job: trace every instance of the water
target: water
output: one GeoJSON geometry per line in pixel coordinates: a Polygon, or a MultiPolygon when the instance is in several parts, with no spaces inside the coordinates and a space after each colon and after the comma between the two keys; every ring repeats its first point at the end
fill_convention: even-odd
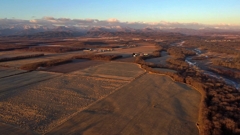
{"type": "MultiPolygon", "coordinates": [[[[204,70],[197,66],[197,62],[193,62],[192,60],[192,56],[190,56],[185,59],[185,60],[190,66],[194,66],[204,72],[204,74],[208,75],[209,76],[214,77],[214,78],[223,80],[225,83],[235,87],[237,90],[240,90],[240,84],[238,84],[238,83],[234,81],[224,77],[215,73],[205,70],[204,70]]],[[[196,48],[196,49],[193,50],[195,51],[197,55],[200,55],[202,52],[196,48]]]]}

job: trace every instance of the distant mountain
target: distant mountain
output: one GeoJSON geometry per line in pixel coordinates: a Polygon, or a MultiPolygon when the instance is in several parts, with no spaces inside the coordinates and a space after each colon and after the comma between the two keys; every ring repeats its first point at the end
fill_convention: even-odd
{"type": "Polygon", "coordinates": [[[225,33],[231,34],[235,34],[239,35],[240,33],[240,31],[228,30],[222,29],[206,28],[200,29],[196,29],[180,28],[176,28],[174,29],[166,29],[165,31],[169,32],[178,33],[184,34],[187,35],[200,35],[204,36],[205,34],[205,36],[209,35],[218,34],[224,33],[227,34],[225,33]]]}
{"type": "MultiPolygon", "coordinates": [[[[230,33],[233,31],[227,30],[215,29],[211,28],[195,29],[180,28],[168,29],[152,28],[148,27],[141,29],[135,29],[128,27],[117,26],[99,27],[101,26],[95,27],[81,27],[69,26],[71,27],[65,26],[47,26],[27,25],[14,25],[16,26],[6,27],[0,27],[0,36],[9,37],[29,37],[33,38],[34,37],[38,38],[40,37],[44,38],[61,37],[66,37],[87,36],[116,36],[123,35],[123,34],[127,36],[134,35],[144,35],[149,36],[153,35],[157,33],[178,33],[188,35],[209,35],[219,33],[230,33]]],[[[235,32],[235,33],[240,34],[239,32],[235,32]]]]}

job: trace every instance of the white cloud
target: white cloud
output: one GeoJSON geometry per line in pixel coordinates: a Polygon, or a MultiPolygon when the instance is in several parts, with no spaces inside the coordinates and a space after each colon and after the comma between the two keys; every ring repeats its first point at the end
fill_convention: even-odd
{"type": "Polygon", "coordinates": [[[108,22],[119,22],[119,20],[114,18],[111,18],[106,21],[108,22]]]}
{"type": "Polygon", "coordinates": [[[118,26],[119,27],[128,27],[136,29],[147,28],[145,27],[154,28],[184,28],[199,29],[208,28],[229,29],[236,29],[240,30],[240,25],[236,25],[222,24],[222,23],[214,25],[202,24],[195,22],[189,23],[169,22],[165,21],[155,22],[146,23],[148,22],[122,22],[115,18],[111,18],[106,20],[90,19],[80,19],[60,18],[48,17],[44,17],[40,19],[25,20],[17,19],[0,19],[0,25],[5,26],[3,27],[18,25],[30,25],[51,26],[55,26],[53,25],[60,26],[80,26],[78,27],[85,26],[93,27],[95,26],[114,27],[118,26]]]}

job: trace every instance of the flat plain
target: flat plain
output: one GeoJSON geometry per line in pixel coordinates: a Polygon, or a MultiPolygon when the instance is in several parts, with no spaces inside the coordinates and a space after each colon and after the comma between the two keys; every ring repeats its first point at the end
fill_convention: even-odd
{"type": "MultiPolygon", "coordinates": [[[[21,65],[37,62],[56,59],[57,58],[67,58],[78,55],[89,54],[89,52],[80,51],[60,53],[48,53],[42,52],[47,55],[36,58],[30,58],[5,62],[0,62],[0,96],[0,132],[10,134],[104,134],[108,135],[117,134],[172,134],[176,135],[185,134],[198,134],[198,130],[196,126],[198,115],[198,107],[201,97],[199,93],[186,85],[172,81],[169,77],[148,73],[138,65],[133,63],[134,59],[131,55],[133,52],[138,53],[150,53],[156,49],[152,43],[131,48],[117,49],[110,52],[102,52],[99,54],[120,54],[124,56],[131,56],[115,61],[104,61],[76,59],[69,63],[55,66],[38,69],[38,71],[27,71],[18,69],[21,65]]],[[[9,51],[7,52],[2,52],[2,57],[9,57],[17,55],[22,55],[22,52],[16,51],[16,54],[11,54],[15,51],[9,51]]],[[[165,52],[163,57],[149,60],[153,62],[164,62],[168,56],[165,52]]],[[[30,54],[35,52],[25,52],[30,54]]],[[[171,71],[165,69],[158,70],[171,71]]]]}
{"type": "Polygon", "coordinates": [[[73,60],[72,62],[56,66],[45,68],[41,70],[51,72],[64,73],[68,73],[82,69],[88,68],[89,67],[94,66],[105,63],[104,61],[89,60],[85,59],[75,59],[77,60],[73,60]]]}
{"type": "Polygon", "coordinates": [[[144,73],[144,69],[143,71],[138,65],[132,63],[116,62],[109,62],[104,64],[103,64],[93,67],[92,67],[85,69],[73,72],[71,74],[77,75],[92,76],[108,78],[116,79],[127,80],[132,80],[139,76],[140,74],[144,73]]]}
{"type": "MultiPolygon", "coordinates": [[[[75,51],[75,52],[59,53],[48,53],[47,55],[37,58],[33,58],[25,59],[21,60],[13,61],[0,62],[0,66],[7,67],[19,68],[20,67],[23,65],[32,63],[46,61],[56,59],[63,59],[72,57],[77,55],[86,54],[86,52],[80,51],[75,51]]],[[[28,52],[25,53],[28,54],[28,52]]],[[[32,53],[31,51],[30,53],[32,53]]]]}
{"type": "Polygon", "coordinates": [[[107,135],[120,134],[128,135],[137,134],[146,134],[157,135],[161,134],[178,135],[186,134],[187,135],[194,135],[198,134],[198,130],[195,124],[198,118],[198,107],[201,95],[198,92],[184,84],[173,82],[169,77],[152,74],[145,74],[119,90],[100,101],[92,105],[67,121],[61,125],[55,128],[47,134],[81,134],[90,135],[92,134],[97,135],[103,134],[107,135]]]}
{"type": "Polygon", "coordinates": [[[23,73],[28,72],[24,70],[12,69],[8,68],[0,67],[0,78],[11,76],[23,73]]]}
{"type": "Polygon", "coordinates": [[[12,57],[21,56],[30,55],[37,54],[41,54],[41,52],[33,52],[19,51],[7,51],[3,52],[0,52],[0,58],[5,58],[12,57]]]}
{"type": "MultiPolygon", "coordinates": [[[[16,126],[22,128],[26,130],[30,130],[41,134],[46,132],[52,128],[62,123],[89,105],[105,97],[118,89],[122,86],[130,82],[131,81],[125,80],[120,80],[116,77],[119,76],[121,79],[121,74],[117,74],[116,74],[115,78],[107,78],[88,76],[84,76],[76,74],[67,74],[55,73],[39,71],[35,71],[27,73],[20,75],[16,75],[12,77],[2,78],[1,81],[2,85],[1,92],[7,91],[7,93],[2,93],[0,105],[0,118],[2,122],[16,126]],[[51,75],[51,79],[45,81],[42,79],[48,79],[51,75]],[[15,85],[9,85],[10,83],[15,85]]],[[[126,68],[130,67],[131,70],[135,70],[139,73],[141,70],[136,64],[125,64],[126,68]]],[[[123,64],[114,65],[115,63],[110,63],[104,66],[118,66],[123,64]]],[[[100,69],[102,68],[96,65],[96,70],[100,69]]],[[[135,76],[141,74],[132,74],[135,76]]]]}

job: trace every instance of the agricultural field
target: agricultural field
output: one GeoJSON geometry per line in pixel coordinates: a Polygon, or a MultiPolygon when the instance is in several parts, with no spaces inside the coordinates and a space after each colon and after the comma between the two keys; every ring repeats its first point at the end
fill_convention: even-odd
{"type": "MultiPolygon", "coordinates": [[[[89,105],[103,98],[117,90],[131,81],[127,80],[120,80],[122,77],[121,71],[115,75],[115,78],[107,78],[88,76],[84,76],[77,74],[62,74],[39,71],[30,72],[0,79],[1,83],[0,110],[0,118],[3,123],[9,124],[14,126],[25,130],[29,130],[34,132],[40,134],[44,133],[58,125],[63,123],[81,111],[89,105]],[[120,79],[117,78],[118,75],[120,79]]],[[[139,73],[144,73],[137,65],[133,64],[119,64],[116,62],[110,62],[102,65],[114,67],[122,65],[131,70],[131,72],[137,72],[134,74],[132,73],[133,77],[136,77],[140,75],[139,73]]],[[[94,66],[96,71],[101,71],[104,67],[100,66],[94,66]]],[[[90,65],[89,69],[94,68],[90,65]]],[[[16,134],[18,131],[16,128],[16,134]]],[[[8,127],[5,131],[7,132],[8,127]]]]}
{"type": "Polygon", "coordinates": [[[145,74],[107,97],[91,105],[61,125],[48,132],[47,134],[84,134],[88,135],[95,134],[95,135],[100,134],[110,135],[117,134],[146,134],[157,135],[161,134],[178,135],[187,134],[198,135],[198,130],[196,126],[198,118],[198,108],[201,96],[197,91],[184,84],[174,82],[169,77],[156,75],[157,74],[145,74]]]}
{"type": "Polygon", "coordinates": [[[93,67],[92,67],[85,69],[70,73],[76,75],[92,76],[108,78],[124,80],[132,80],[134,79],[141,74],[144,73],[144,70],[140,69],[138,65],[130,63],[118,62],[110,62],[103,64],[93,67]]]}
{"type": "MultiPolygon", "coordinates": [[[[22,74],[18,74],[16,75],[3,78],[0,78],[0,87],[1,85],[0,92],[0,96],[5,96],[6,94],[6,93],[18,91],[20,88],[31,84],[35,84],[40,82],[46,80],[53,78],[59,75],[59,74],[54,73],[50,73],[41,71],[34,71],[30,72],[27,72],[22,74]]],[[[4,75],[4,71],[0,71],[3,73],[4,75]]],[[[9,72],[8,70],[5,72],[9,72]]]]}
{"type": "Polygon", "coordinates": [[[86,54],[85,52],[81,51],[78,51],[74,52],[65,53],[55,54],[49,54],[41,57],[35,58],[31,58],[20,60],[14,61],[0,62],[0,66],[9,67],[18,68],[26,64],[34,63],[39,62],[51,60],[56,59],[63,59],[72,57],[77,55],[86,54]]]}
{"type": "Polygon", "coordinates": [[[139,65],[127,62],[113,61],[108,62],[104,61],[80,59],[75,59],[70,63],[39,69],[45,71],[29,71],[14,69],[28,63],[37,62],[59,58],[66,58],[80,54],[84,54],[84,52],[74,52],[55,54],[50,54],[37,58],[5,62],[1,62],[0,65],[10,67],[0,67],[0,83],[1,87],[0,92],[0,124],[1,132],[5,132],[11,134],[63,134],[74,134],[78,133],[85,134],[118,134],[120,133],[127,134],[152,133],[150,134],[168,133],[175,134],[176,130],[180,130],[179,134],[184,132],[189,134],[198,133],[195,123],[197,122],[198,110],[198,105],[200,101],[200,95],[194,90],[185,85],[174,82],[168,77],[151,74],[146,73],[139,65]],[[183,125],[187,127],[182,129],[183,125]],[[111,130],[104,130],[106,128],[111,130]]]}
{"type": "Polygon", "coordinates": [[[22,135],[36,135],[38,134],[31,131],[27,130],[26,130],[16,127],[15,127],[11,125],[5,124],[0,122],[0,133],[5,133],[9,135],[17,135],[15,134],[22,135]]]}
{"type": "Polygon", "coordinates": [[[98,78],[77,76],[75,75],[71,75],[67,76],[62,76],[57,78],[33,85],[22,88],[18,88],[17,91],[1,98],[0,107],[0,119],[5,123],[13,125],[20,127],[24,129],[29,129],[39,133],[43,133],[57,125],[60,124],[85,107],[94,102],[104,97],[112,92],[127,82],[118,80],[98,78]]]}
{"type": "Polygon", "coordinates": [[[71,63],[68,63],[64,64],[51,67],[49,67],[41,69],[43,71],[53,72],[62,73],[68,73],[82,69],[88,68],[89,67],[94,66],[105,63],[104,61],[91,60],[83,59],[75,59],[74,61],[73,59],[71,63]]]}
{"type": "MultiPolygon", "coordinates": [[[[35,58],[29,57],[22,59],[0,62],[0,132],[11,134],[102,134],[108,135],[117,134],[167,134],[169,135],[196,134],[200,134],[203,126],[213,128],[206,124],[202,124],[201,108],[199,107],[201,96],[199,92],[187,85],[174,81],[184,82],[198,88],[198,83],[191,82],[190,77],[195,81],[201,80],[214,81],[214,79],[200,74],[200,72],[195,72],[195,68],[200,71],[201,66],[208,66],[216,60],[229,60],[234,61],[235,55],[229,53],[228,57],[224,57],[225,54],[208,50],[201,50],[202,52],[195,55],[196,49],[190,47],[186,48],[183,46],[169,46],[159,43],[138,41],[130,41],[119,44],[106,43],[101,41],[87,41],[82,42],[75,40],[69,46],[67,41],[53,41],[44,43],[34,49],[0,51],[0,59],[20,57],[30,55],[45,54],[35,58]],[[142,55],[135,57],[131,56],[134,52],[142,55]],[[87,45],[84,51],[78,49],[83,46],[87,45]],[[188,60],[196,65],[190,67],[188,60]],[[74,44],[79,44],[78,48],[74,48],[74,44]],[[166,74],[172,77],[164,76],[158,74],[166,74]],[[50,47],[53,51],[47,52],[50,47]],[[143,63],[137,61],[138,57],[143,63]],[[54,45],[49,47],[44,45],[54,45]],[[66,47],[63,51],[61,47],[66,47]],[[188,65],[185,67],[181,65],[188,65]]],[[[205,86],[206,82],[200,82],[199,87],[205,86]]],[[[220,88],[220,83],[211,85],[220,88]]],[[[237,77],[239,77],[235,72],[230,72],[237,77]]],[[[217,73],[223,70],[215,69],[217,73]]],[[[202,103],[208,100],[204,100],[202,94],[202,103]]],[[[212,66],[212,73],[214,70],[212,66]]]]}
{"type": "Polygon", "coordinates": [[[15,69],[8,68],[0,67],[0,78],[2,78],[15,75],[27,72],[28,71],[15,69]]]}
{"type": "Polygon", "coordinates": [[[37,54],[41,54],[41,52],[32,52],[18,51],[5,51],[3,52],[4,51],[0,52],[0,59],[5,58],[13,57],[20,56],[32,55],[37,54]]]}
{"type": "Polygon", "coordinates": [[[136,46],[138,47],[126,48],[117,48],[112,51],[108,52],[102,52],[102,54],[108,54],[106,53],[116,54],[129,55],[129,54],[131,55],[133,53],[152,53],[155,49],[156,51],[156,46],[151,44],[146,44],[148,45],[143,44],[145,45],[136,46]]]}

